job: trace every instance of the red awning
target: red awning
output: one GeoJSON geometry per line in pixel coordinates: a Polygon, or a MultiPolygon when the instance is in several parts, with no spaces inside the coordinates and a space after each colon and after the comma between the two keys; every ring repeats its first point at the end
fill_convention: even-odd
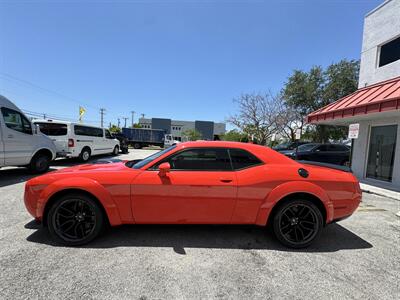
{"type": "Polygon", "coordinates": [[[325,121],[340,119],[368,114],[394,110],[400,110],[400,77],[397,77],[390,80],[384,81],[358,90],[351,94],[312,113],[307,116],[307,122],[310,123],[327,122],[325,121]]]}

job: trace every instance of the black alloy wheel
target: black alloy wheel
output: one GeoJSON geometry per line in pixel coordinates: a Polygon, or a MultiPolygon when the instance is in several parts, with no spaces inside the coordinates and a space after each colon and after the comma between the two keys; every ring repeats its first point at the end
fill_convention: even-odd
{"type": "Polygon", "coordinates": [[[47,155],[43,154],[38,154],[33,157],[31,162],[29,166],[29,170],[30,169],[32,173],[34,173],[38,174],[46,172],[49,168],[50,164],[50,159],[47,155]]]}
{"type": "Polygon", "coordinates": [[[288,247],[297,248],[301,248],[309,246],[320,234],[323,224],[322,215],[320,211],[311,201],[305,200],[295,200],[286,203],[279,207],[279,208],[273,219],[273,226],[274,232],[279,241],[288,247]]]}
{"type": "Polygon", "coordinates": [[[47,217],[47,223],[50,233],[56,241],[66,245],[73,246],[86,244],[100,234],[104,226],[104,217],[102,211],[94,200],[87,196],[78,194],[74,195],[70,194],[63,197],[52,206],[47,217]]]}

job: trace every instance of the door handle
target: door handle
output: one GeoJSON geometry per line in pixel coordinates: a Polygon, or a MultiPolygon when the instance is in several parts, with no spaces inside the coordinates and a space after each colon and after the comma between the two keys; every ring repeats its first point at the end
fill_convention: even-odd
{"type": "Polygon", "coordinates": [[[14,138],[14,135],[10,134],[9,133],[8,138],[14,138]]]}
{"type": "Polygon", "coordinates": [[[220,181],[225,183],[229,183],[232,182],[232,179],[226,179],[228,178],[224,179],[226,178],[221,178],[220,181]]]}

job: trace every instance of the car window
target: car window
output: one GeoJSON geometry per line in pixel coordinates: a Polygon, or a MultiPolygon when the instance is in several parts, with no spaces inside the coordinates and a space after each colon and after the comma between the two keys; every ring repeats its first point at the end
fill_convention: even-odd
{"type": "Polygon", "coordinates": [[[110,134],[109,130],[105,130],[105,137],[108,139],[113,139],[112,135],[110,134]]]}
{"type": "Polygon", "coordinates": [[[39,126],[40,131],[44,134],[50,136],[62,136],[67,135],[67,125],[65,124],[58,123],[54,123],[36,122],[38,123],[34,123],[39,126]]]}
{"type": "Polygon", "coordinates": [[[223,171],[232,170],[232,168],[227,149],[223,148],[198,148],[196,149],[188,149],[180,152],[167,158],[158,164],[157,166],[163,162],[167,162],[171,165],[171,170],[179,170],[202,171],[223,171]]]}
{"type": "MultiPolygon", "coordinates": [[[[176,145],[173,145],[161,151],[155,153],[151,155],[136,163],[132,166],[135,169],[139,169],[147,164],[148,164],[165,154],[171,151],[176,148],[176,145]]],[[[131,166],[131,162],[127,162],[127,167],[131,166]]]]}
{"type": "Polygon", "coordinates": [[[348,151],[348,148],[346,146],[340,145],[329,145],[329,151],[348,151]]]}
{"type": "Polygon", "coordinates": [[[74,133],[77,135],[88,136],[99,137],[103,137],[103,129],[101,128],[91,127],[79,125],[75,125],[74,128],[74,133]]]}
{"type": "Polygon", "coordinates": [[[262,162],[256,157],[252,154],[244,150],[240,149],[229,149],[229,152],[234,170],[237,170],[242,169],[261,164],[262,162]]]}
{"type": "Polygon", "coordinates": [[[324,152],[329,151],[328,145],[322,145],[318,146],[315,150],[315,151],[324,152]]]}
{"type": "Polygon", "coordinates": [[[308,144],[301,145],[296,149],[299,151],[309,151],[313,149],[315,146],[316,148],[316,144],[312,144],[308,143],[308,144]]]}
{"type": "Polygon", "coordinates": [[[27,118],[23,116],[20,112],[10,109],[3,107],[1,110],[4,120],[6,126],[11,129],[17,131],[27,134],[32,134],[32,129],[31,124],[27,118]]]}

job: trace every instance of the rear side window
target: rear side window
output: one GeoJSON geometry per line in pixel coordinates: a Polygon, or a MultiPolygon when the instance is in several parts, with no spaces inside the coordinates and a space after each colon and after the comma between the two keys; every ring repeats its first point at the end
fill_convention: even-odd
{"type": "Polygon", "coordinates": [[[227,149],[221,148],[199,148],[197,149],[188,149],[171,156],[167,158],[160,163],[167,162],[171,165],[171,170],[206,171],[231,171],[232,168],[227,149]]]}
{"type": "Polygon", "coordinates": [[[84,126],[79,125],[75,125],[74,128],[74,133],[77,135],[87,136],[98,137],[103,137],[103,129],[99,128],[84,126]]]}
{"type": "Polygon", "coordinates": [[[41,132],[46,135],[51,136],[62,136],[67,135],[67,126],[66,124],[54,123],[38,123],[40,122],[36,123],[39,127],[41,132]]]}
{"type": "Polygon", "coordinates": [[[256,157],[252,154],[244,150],[240,149],[229,149],[229,153],[232,161],[233,168],[234,170],[238,170],[251,167],[257,165],[262,164],[262,161],[261,161],[256,157]]]}
{"type": "Polygon", "coordinates": [[[341,145],[329,145],[329,151],[336,151],[340,152],[341,151],[346,151],[350,150],[345,146],[341,145]]]}
{"type": "Polygon", "coordinates": [[[17,131],[27,134],[32,134],[32,129],[31,124],[26,117],[23,116],[20,112],[10,109],[4,107],[2,108],[1,109],[2,115],[6,126],[11,129],[17,131]]]}

